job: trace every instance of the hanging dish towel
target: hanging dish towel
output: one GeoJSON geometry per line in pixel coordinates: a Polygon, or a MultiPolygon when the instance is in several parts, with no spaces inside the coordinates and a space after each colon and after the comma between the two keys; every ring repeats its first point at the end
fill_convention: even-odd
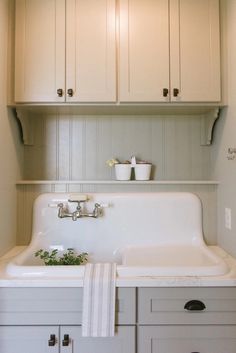
{"type": "Polygon", "coordinates": [[[110,263],[104,263],[92,264],[88,263],[85,267],[83,298],[82,332],[82,336],[87,337],[109,337],[114,336],[115,330],[115,302],[116,282],[115,284],[116,276],[116,264],[110,263]]]}

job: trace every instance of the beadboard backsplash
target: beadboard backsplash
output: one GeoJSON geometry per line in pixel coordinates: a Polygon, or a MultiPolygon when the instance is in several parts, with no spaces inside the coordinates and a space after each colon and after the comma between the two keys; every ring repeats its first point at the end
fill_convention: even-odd
{"type": "Polygon", "coordinates": [[[153,173],[152,178],[156,180],[206,180],[210,178],[210,146],[200,146],[201,116],[197,115],[187,116],[92,116],[56,115],[45,115],[41,114],[33,116],[34,122],[34,146],[25,146],[24,157],[24,178],[34,180],[107,180],[114,179],[114,170],[106,165],[106,160],[115,157],[121,160],[129,159],[133,155],[153,163],[153,173]]]}

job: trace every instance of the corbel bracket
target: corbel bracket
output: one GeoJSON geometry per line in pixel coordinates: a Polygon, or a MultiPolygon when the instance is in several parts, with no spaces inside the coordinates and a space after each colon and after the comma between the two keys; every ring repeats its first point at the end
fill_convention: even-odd
{"type": "Polygon", "coordinates": [[[32,117],[28,111],[18,108],[16,110],[16,115],[21,125],[22,133],[22,138],[24,145],[33,145],[34,143],[34,126],[32,117]]]}
{"type": "Polygon", "coordinates": [[[219,118],[220,114],[220,109],[221,108],[217,107],[211,110],[203,115],[202,114],[201,123],[201,145],[203,146],[207,146],[212,144],[213,136],[213,132],[216,120],[219,118]]]}

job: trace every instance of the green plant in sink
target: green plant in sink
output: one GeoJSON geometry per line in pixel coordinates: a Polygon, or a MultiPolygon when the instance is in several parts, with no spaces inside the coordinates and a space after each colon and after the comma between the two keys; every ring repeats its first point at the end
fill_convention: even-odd
{"type": "Polygon", "coordinates": [[[87,259],[88,253],[83,253],[79,254],[75,253],[73,249],[70,248],[60,256],[58,256],[58,250],[56,249],[49,251],[41,249],[35,252],[35,257],[38,257],[43,260],[45,265],[47,266],[68,265],[81,265],[85,264],[88,260],[87,259]]]}

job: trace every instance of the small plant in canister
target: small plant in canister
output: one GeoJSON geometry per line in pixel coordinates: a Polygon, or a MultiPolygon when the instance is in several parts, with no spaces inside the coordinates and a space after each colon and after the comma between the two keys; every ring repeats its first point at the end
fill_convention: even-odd
{"type": "Polygon", "coordinates": [[[106,162],[108,166],[113,167],[114,165],[115,171],[116,180],[123,181],[125,181],[130,180],[131,176],[131,162],[129,161],[121,162],[117,159],[111,159],[106,162]]]}

